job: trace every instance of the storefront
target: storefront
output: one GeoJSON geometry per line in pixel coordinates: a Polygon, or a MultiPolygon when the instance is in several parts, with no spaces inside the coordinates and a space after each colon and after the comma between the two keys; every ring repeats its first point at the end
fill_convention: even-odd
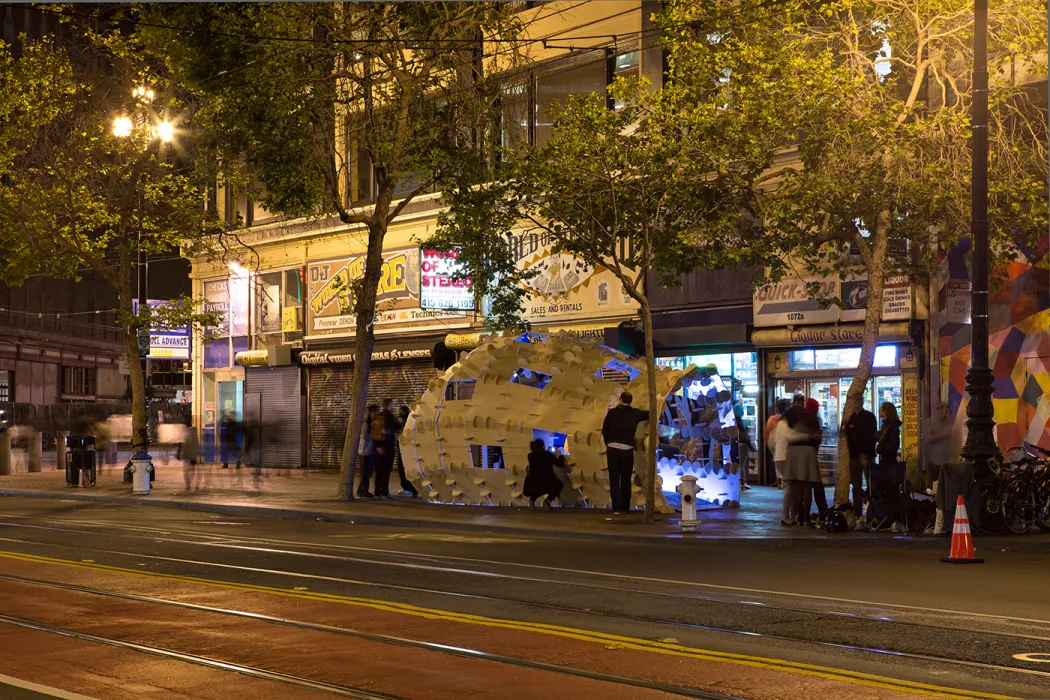
{"type": "MultiPolygon", "coordinates": [[[[338,468],[343,448],[352,395],[354,360],[354,347],[341,346],[325,350],[310,350],[299,353],[298,362],[306,375],[307,437],[307,464],[313,468],[338,468]]],[[[410,405],[422,394],[430,380],[441,376],[431,360],[431,351],[441,336],[377,342],[373,353],[367,393],[367,404],[381,404],[386,398],[393,399],[395,406],[410,405]]]]}
{"type": "MultiPolygon", "coordinates": [[[[755,330],[753,340],[760,349],[765,370],[764,397],[769,410],[781,399],[791,400],[796,394],[817,400],[820,405],[819,417],[826,431],[817,456],[825,483],[833,483],[838,459],[839,433],[845,399],[860,360],[860,342],[862,330],[861,324],[845,324],[836,326],[813,326],[802,329],[755,330]]],[[[902,421],[902,453],[906,462],[917,459],[919,401],[917,352],[911,343],[908,323],[883,324],[875,354],[873,371],[864,394],[864,408],[878,415],[880,404],[887,402],[895,406],[902,421]]]]}
{"type": "Polygon", "coordinates": [[[255,437],[249,457],[261,466],[271,468],[300,468],[305,466],[303,433],[304,427],[303,421],[305,397],[302,387],[300,366],[292,364],[289,350],[280,346],[273,346],[267,350],[256,350],[238,353],[234,361],[245,368],[243,407],[244,421],[255,437]]]}

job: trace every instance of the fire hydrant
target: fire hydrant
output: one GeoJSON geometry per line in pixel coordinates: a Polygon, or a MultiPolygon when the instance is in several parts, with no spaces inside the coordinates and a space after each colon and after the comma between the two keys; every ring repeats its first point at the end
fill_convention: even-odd
{"type": "Polygon", "coordinates": [[[133,481],[133,494],[138,495],[148,495],[150,492],[151,480],[151,475],[153,468],[151,457],[143,448],[133,455],[130,462],[133,481]]]}
{"type": "Polygon", "coordinates": [[[699,490],[696,477],[689,475],[681,477],[681,481],[676,490],[681,495],[682,511],[682,515],[680,521],[680,526],[683,531],[691,532],[695,532],[699,522],[697,516],[696,495],[699,490]]]}

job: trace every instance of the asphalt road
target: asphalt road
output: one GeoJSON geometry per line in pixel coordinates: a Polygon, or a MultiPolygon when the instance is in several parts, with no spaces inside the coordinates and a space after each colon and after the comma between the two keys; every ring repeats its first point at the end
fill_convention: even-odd
{"type": "MultiPolygon", "coordinates": [[[[234,518],[156,508],[3,498],[0,506],[0,674],[96,698],[180,697],[184,698],[329,697],[450,699],[483,698],[812,698],[999,697],[1050,698],[1050,595],[1046,591],[1048,554],[984,551],[985,565],[949,566],[928,550],[847,547],[817,549],[762,547],[644,545],[383,528],[348,524],[234,518]]],[[[0,700],[20,696],[0,679],[0,700]]]]}

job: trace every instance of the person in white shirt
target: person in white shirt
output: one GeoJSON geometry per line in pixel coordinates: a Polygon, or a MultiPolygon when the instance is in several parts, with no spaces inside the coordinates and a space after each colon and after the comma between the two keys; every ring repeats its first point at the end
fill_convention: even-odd
{"type": "MultiPolygon", "coordinates": [[[[782,476],[787,458],[788,440],[789,429],[787,420],[782,415],[773,432],[774,463],[777,474],[782,476]]],[[[785,480],[782,507],[782,525],[793,525],[798,514],[793,512],[793,495],[798,485],[791,481],[785,480]]],[[[796,394],[791,407],[804,405],[804,397],[796,394]]],[[[782,413],[787,414],[786,410],[782,413]]]]}

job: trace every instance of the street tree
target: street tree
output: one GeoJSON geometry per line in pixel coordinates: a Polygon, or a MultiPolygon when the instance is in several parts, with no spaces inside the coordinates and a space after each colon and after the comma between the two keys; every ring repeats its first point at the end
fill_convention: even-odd
{"type": "Polygon", "coordinates": [[[148,439],[145,378],[139,363],[138,335],[154,328],[215,325],[213,314],[201,314],[191,299],[182,299],[158,309],[134,309],[133,281],[138,253],[162,254],[199,239],[208,231],[203,196],[179,164],[175,88],[150,62],[139,44],[109,23],[70,19],[67,25],[72,44],[58,44],[50,38],[26,45],[17,59],[11,46],[0,44],[0,280],[16,286],[35,274],[79,280],[81,270],[90,269],[118,292],[117,316],[132,384],[133,447],[144,447],[148,439]]]}
{"type": "Polygon", "coordinates": [[[362,275],[348,284],[355,319],[355,357],[350,412],[340,464],[339,498],[352,499],[357,446],[365,411],[383,247],[389,225],[418,197],[434,190],[459,162],[479,158],[479,148],[488,137],[484,118],[498,94],[498,84],[485,76],[495,65],[502,69],[515,63],[517,24],[513,8],[508,3],[399,2],[391,3],[290,3],[163,5],[148,7],[142,31],[151,45],[168,57],[169,65],[195,89],[199,103],[198,122],[207,135],[209,165],[224,177],[258,184],[250,193],[269,210],[290,217],[335,216],[364,239],[367,252],[362,275]],[[353,193],[359,182],[367,182],[366,190],[353,193]]]}
{"type": "MultiPolygon", "coordinates": [[[[776,46],[775,64],[790,65],[802,77],[788,92],[776,81],[733,92],[723,108],[736,114],[741,133],[758,133],[772,124],[790,165],[772,168],[749,184],[748,211],[761,224],[741,250],[759,272],[758,285],[772,283],[800,268],[806,276],[867,280],[867,299],[860,359],[842,411],[843,424],[859,410],[871,374],[883,310],[886,277],[903,274],[922,287],[928,282],[938,253],[966,236],[970,217],[970,129],[973,3],[967,0],[936,0],[916,4],[891,0],[805,0],[692,3],[684,0],[670,3],[661,19],[666,31],[670,70],[681,90],[692,90],[691,76],[708,74],[712,60],[724,65],[727,86],[744,77],[738,65],[776,46]]],[[[1046,72],[1047,6],[1034,0],[992,0],[989,17],[990,109],[990,239],[1000,262],[1015,258],[1019,245],[1031,245],[1047,229],[1047,136],[1045,106],[1037,107],[1029,81],[1046,72]]],[[[835,501],[849,501],[848,445],[841,436],[835,501]]],[[[843,304],[833,293],[822,299],[825,304],[843,304]]]]}
{"type": "Polygon", "coordinates": [[[523,279],[510,251],[509,240],[523,232],[540,232],[552,240],[554,251],[568,253],[615,275],[625,294],[637,302],[644,336],[650,416],[645,467],[647,520],[653,518],[656,472],[657,419],[661,403],[656,391],[651,304],[645,278],[650,270],[666,285],[680,284],[681,276],[699,268],[722,266],[743,229],[750,226],[737,198],[738,182],[751,180],[765,166],[741,152],[730,154],[705,147],[704,139],[725,126],[714,105],[692,106],[683,122],[684,107],[674,103],[672,94],[653,90],[643,82],[622,79],[610,88],[612,98],[622,107],[610,110],[604,94],[570,98],[558,115],[548,142],[540,148],[501,155],[502,168],[493,175],[479,171],[476,178],[466,177],[443,194],[448,207],[429,246],[456,251],[478,290],[494,299],[490,324],[498,328],[520,324],[523,279]]]}

